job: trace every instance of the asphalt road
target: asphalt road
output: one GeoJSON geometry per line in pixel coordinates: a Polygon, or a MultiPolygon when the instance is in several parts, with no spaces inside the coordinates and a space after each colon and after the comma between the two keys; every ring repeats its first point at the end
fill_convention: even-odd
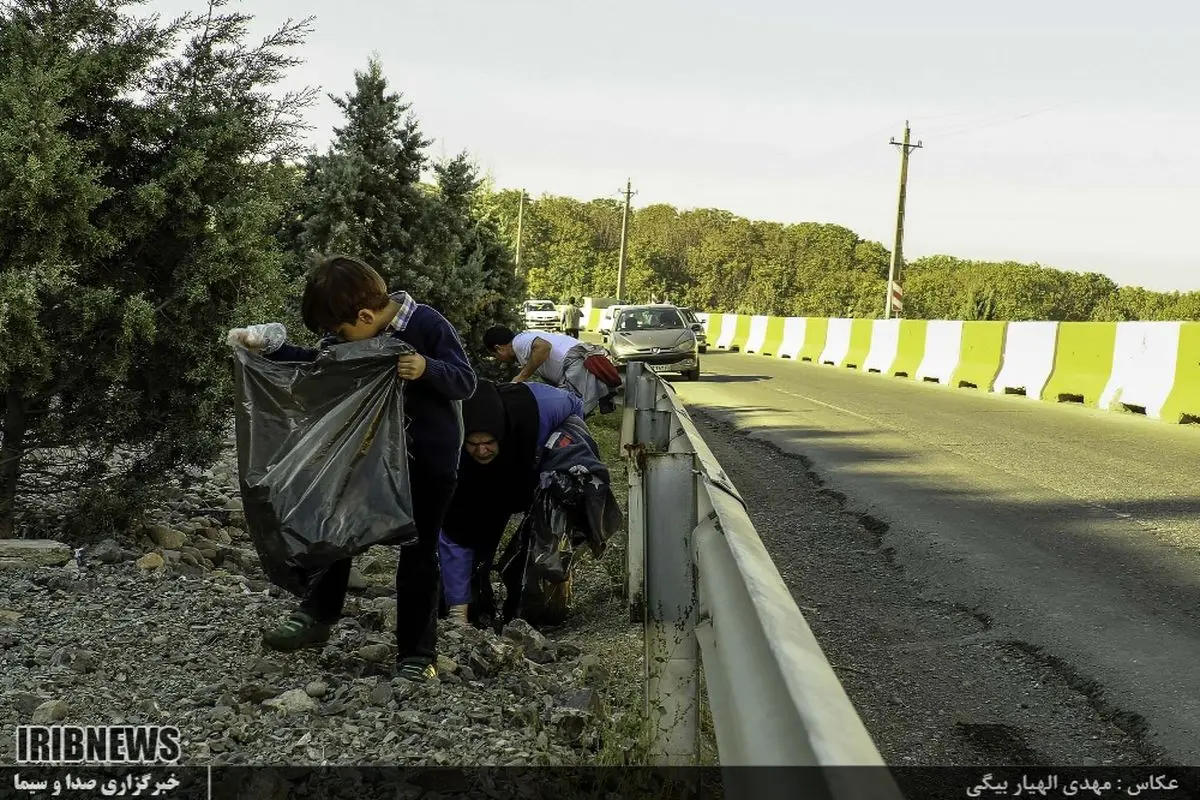
{"type": "MultiPolygon", "coordinates": [[[[1127,745],[1123,756],[1071,744],[1068,733],[1028,756],[1080,763],[1110,763],[1134,760],[1200,764],[1200,426],[1171,426],[1138,417],[944,387],[773,358],[709,351],[700,383],[673,382],[751,507],[753,517],[786,580],[805,573],[810,583],[792,591],[816,606],[823,572],[815,560],[828,542],[814,538],[803,552],[790,549],[804,523],[802,483],[815,480],[875,538],[856,542],[860,565],[830,565],[829,574],[845,569],[859,583],[889,579],[855,572],[874,558],[885,557],[910,587],[887,587],[899,596],[910,590],[981,621],[974,629],[960,622],[938,635],[913,629],[907,636],[929,639],[944,658],[997,660],[999,651],[964,649],[964,642],[1004,643],[1014,688],[1023,679],[1035,695],[998,712],[1006,698],[982,701],[969,724],[986,728],[989,713],[1035,742],[1055,710],[1040,706],[1082,698],[1097,732],[1083,741],[1102,739],[1105,724],[1127,745]],[[766,469],[767,452],[804,458],[766,469]],[[1061,692],[1038,699],[1036,689],[1056,680],[1061,692]]],[[[819,625],[832,637],[855,622],[854,603],[886,604],[869,585],[858,586],[858,598],[839,598],[841,609],[821,606],[819,625]]],[[[917,692],[920,681],[964,681],[961,663],[953,669],[914,665],[908,689],[871,686],[871,697],[917,692]]],[[[932,706],[1001,690],[994,686],[930,695],[932,706]]],[[[899,621],[888,635],[900,637],[871,656],[890,659],[903,644],[899,621]]],[[[838,576],[826,592],[843,593],[845,580],[838,576]]],[[[883,712],[869,708],[863,718],[878,718],[883,712]]],[[[958,757],[952,747],[941,758],[958,757]]]]}

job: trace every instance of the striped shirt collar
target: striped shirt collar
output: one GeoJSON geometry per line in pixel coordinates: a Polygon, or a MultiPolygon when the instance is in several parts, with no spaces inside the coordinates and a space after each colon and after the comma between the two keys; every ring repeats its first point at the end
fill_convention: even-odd
{"type": "MultiPolygon", "coordinates": [[[[387,333],[403,332],[411,320],[418,304],[407,292],[400,291],[389,295],[389,299],[399,304],[399,310],[382,332],[387,333]]],[[[321,341],[321,346],[326,346],[338,343],[342,340],[334,334],[326,334],[321,341]]]]}
{"type": "Polygon", "coordinates": [[[387,331],[399,332],[403,332],[411,320],[418,304],[407,292],[402,291],[390,294],[390,299],[399,304],[400,307],[397,313],[387,327],[387,331]]]}

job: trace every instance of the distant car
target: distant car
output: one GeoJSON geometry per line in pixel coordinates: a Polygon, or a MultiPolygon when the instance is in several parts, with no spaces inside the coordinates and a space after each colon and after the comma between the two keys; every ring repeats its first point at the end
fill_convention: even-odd
{"type": "Polygon", "coordinates": [[[698,380],[700,375],[700,362],[696,332],[676,307],[667,305],[623,306],[615,316],[610,348],[613,360],[620,368],[634,361],[643,363],[652,371],[660,373],[678,373],[691,382],[698,380]]]}
{"type": "Polygon", "coordinates": [[[707,350],[707,338],[705,328],[703,322],[699,320],[695,313],[692,309],[685,307],[678,307],[679,311],[685,320],[696,334],[698,345],[698,353],[705,354],[707,350]]]}
{"type": "Polygon", "coordinates": [[[560,313],[553,302],[549,300],[529,300],[524,303],[523,312],[525,329],[552,330],[558,330],[560,326],[560,313]]]}
{"type": "Polygon", "coordinates": [[[628,307],[624,305],[613,305],[605,308],[602,311],[598,329],[603,341],[607,343],[613,328],[613,323],[615,315],[621,310],[628,307]]]}

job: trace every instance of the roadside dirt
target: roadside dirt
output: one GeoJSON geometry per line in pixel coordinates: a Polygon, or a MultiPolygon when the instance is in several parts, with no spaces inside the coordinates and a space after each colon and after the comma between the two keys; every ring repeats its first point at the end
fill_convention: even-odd
{"type": "Polygon", "coordinates": [[[747,502],[753,523],[888,765],[898,766],[1074,765],[1088,766],[1164,764],[1160,756],[1143,742],[1141,720],[1106,707],[1099,689],[1078,676],[1071,666],[994,631],[989,618],[909,578],[886,546],[887,525],[845,510],[845,498],[824,488],[803,457],[783,453],[770,444],[749,437],[715,415],[699,412],[694,417],[701,433],[747,502]]]}

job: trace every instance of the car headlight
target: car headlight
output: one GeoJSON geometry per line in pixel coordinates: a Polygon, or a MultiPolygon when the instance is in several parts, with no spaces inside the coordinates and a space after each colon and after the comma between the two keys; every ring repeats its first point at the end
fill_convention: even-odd
{"type": "Polygon", "coordinates": [[[689,353],[692,352],[696,344],[695,339],[689,339],[683,341],[676,345],[675,350],[679,352],[685,352],[689,353]]]}

